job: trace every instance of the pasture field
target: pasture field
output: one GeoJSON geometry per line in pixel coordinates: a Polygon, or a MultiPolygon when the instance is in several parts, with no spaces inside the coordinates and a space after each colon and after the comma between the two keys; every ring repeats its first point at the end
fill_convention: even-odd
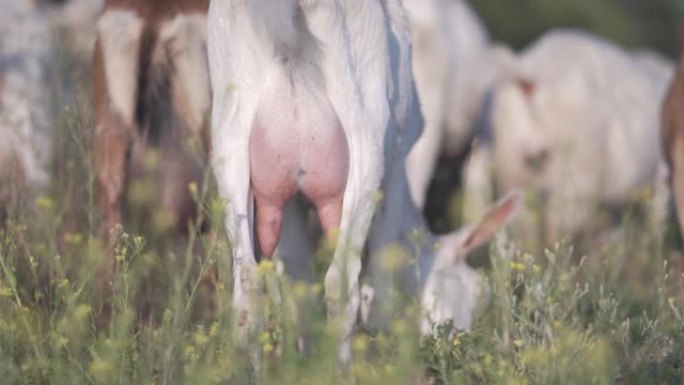
{"type": "MultiPolygon", "coordinates": [[[[435,336],[420,343],[417,331],[417,298],[402,298],[387,330],[359,332],[354,341],[354,360],[347,372],[338,370],[334,326],[325,323],[321,284],[290,283],[276,273],[276,266],[268,260],[260,265],[264,294],[260,304],[263,330],[252,337],[264,354],[262,384],[329,384],[340,383],[375,384],[681,384],[684,373],[684,290],[676,241],[663,236],[665,225],[643,217],[624,215],[620,227],[584,257],[581,245],[563,243],[539,253],[525,253],[503,232],[490,246],[490,260],[483,266],[491,292],[471,332],[450,335],[448,324],[435,336]],[[304,299],[313,304],[298,315],[308,320],[307,333],[311,342],[305,354],[297,353],[293,303],[304,299]]],[[[136,217],[136,205],[153,205],[156,199],[147,186],[130,186],[129,227],[112,235],[119,269],[109,322],[96,330],[95,323],[99,309],[93,307],[92,289],[105,254],[105,245],[99,236],[91,149],[91,119],[83,97],[63,112],[55,146],[59,149],[53,167],[54,182],[48,192],[35,197],[17,189],[0,234],[0,384],[235,384],[250,383],[249,359],[232,334],[229,250],[221,223],[223,205],[208,182],[205,187],[189,186],[210,228],[186,241],[170,230],[164,211],[152,210],[136,217]],[[217,269],[219,280],[209,279],[217,269]],[[147,222],[145,229],[133,224],[147,222]]],[[[326,248],[324,244],[316,254],[315,266],[326,266],[326,248]]]]}

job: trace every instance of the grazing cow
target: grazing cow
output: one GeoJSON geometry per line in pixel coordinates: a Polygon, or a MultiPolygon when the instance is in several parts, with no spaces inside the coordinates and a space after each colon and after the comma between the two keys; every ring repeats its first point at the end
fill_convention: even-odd
{"type": "Polygon", "coordinates": [[[472,155],[466,173],[466,208],[473,210],[482,196],[493,195],[489,175],[493,174],[497,190],[504,191],[515,187],[530,188],[540,195],[545,207],[543,221],[546,241],[553,242],[561,236],[573,235],[585,228],[600,205],[618,206],[631,202],[639,189],[656,187],[663,172],[662,155],[657,134],[658,110],[664,91],[663,80],[666,76],[654,76],[654,67],[605,41],[581,32],[569,31],[555,31],[547,34],[520,56],[514,70],[505,81],[494,87],[489,96],[488,119],[479,131],[477,148],[472,155]]]}
{"type": "Polygon", "coordinates": [[[51,93],[49,71],[49,66],[54,55],[50,28],[41,10],[32,2],[21,0],[12,0],[3,3],[3,7],[0,13],[0,135],[3,139],[0,144],[0,212],[8,203],[13,187],[25,187],[33,191],[38,191],[46,187],[49,180],[48,167],[51,151],[50,142],[54,112],[50,97],[51,93]]]}
{"type": "MultiPolygon", "coordinates": [[[[220,193],[227,200],[226,225],[232,248],[234,284],[233,303],[240,332],[245,339],[259,322],[255,246],[257,240],[265,258],[271,257],[279,240],[283,249],[300,246],[283,243],[281,226],[291,227],[292,211],[284,207],[298,190],[313,203],[326,236],[336,242],[333,258],[325,277],[325,290],[329,317],[340,318],[339,359],[345,364],[351,357],[350,341],[359,309],[359,279],[362,251],[367,244],[370,254],[378,255],[397,242],[410,248],[411,232],[427,230],[410,196],[404,160],[420,133],[422,120],[412,81],[410,54],[410,29],[398,0],[365,1],[357,0],[320,1],[302,0],[241,2],[236,1],[212,1],[209,14],[209,56],[211,79],[215,96],[212,114],[213,165],[220,193]]],[[[292,264],[305,265],[308,252],[300,247],[302,254],[297,258],[286,260],[285,270],[292,271],[292,264]]],[[[465,250],[481,241],[480,237],[467,237],[465,250]]],[[[423,251],[434,254],[433,244],[426,242],[423,251]]],[[[258,352],[252,351],[254,363],[258,362],[258,352]]],[[[497,227],[486,225],[487,232],[497,227]]],[[[460,256],[452,255],[454,264],[460,256]]]]}
{"type": "MultiPolygon", "coordinates": [[[[207,128],[211,98],[206,51],[206,15],[209,0],[107,0],[97,23],[97,39],[94,53],[92,73],[92,92],[96,124],[94,138],[95,159],[99,204],[102,217],[102,230],[106,232],[122,222],[126,188],[128,180],[154,180],[152,195],[170,217],[166,226],[187,232],[189,220],[195,217],[196,206],[188,189],[190,182],[202,182],[204,153],[209,145],[207,128]]],[[[105,293],[110,290],[115,264],[113,253],[109,253],[101,282],[105,293]]]]}
{"type": "Polygon", "coordinates": [[[213,1],[209,13],[209,56],[211,79],[215,96],[212,114],[213,165],[220,193],[228,201],[226,224],[232,247],[234,283],[233,302],[241,332],[245,336],[256,322],[256,266],[254,226],[263,255],[270,257],[279,239],[283,220],[283,206],[299,190],[313,203],[326,236],[337,241],[333,259],[325,277],[325,286],[329,317],[340,317],[340,360],[347,363],[351,354],[350,341],[359,305],[358,279],[361,268],[361,256],[385,174],[404,162],[404,154],[420,133],[420,115],[410,114],[417,106],[413,94],[409,54],[409,31],[400,3],[395,0],[371,1],[349,0],[327,1],[259,0],[248,3],[237,1],[213,1]]]}

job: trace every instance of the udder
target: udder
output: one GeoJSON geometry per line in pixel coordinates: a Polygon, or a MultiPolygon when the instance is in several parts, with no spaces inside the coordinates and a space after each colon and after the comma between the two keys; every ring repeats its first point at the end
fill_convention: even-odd
{"type": "Polygon", "coordinates": [[[296,192],[300,191],[314,204],[324,232],[329,235],[340,225],[343,197],[347,179],[349,158],[347,140],[338,118],[327,98],[314,96],[303,88],[295,89],[293,85],[287,84],[263,95],[255,118],[250,139],[250,161],[251,185],[256,205],[256,219],[258,240],[263,253],[270,258],[277,244],[282,226],[283,208],[296,192]]]}

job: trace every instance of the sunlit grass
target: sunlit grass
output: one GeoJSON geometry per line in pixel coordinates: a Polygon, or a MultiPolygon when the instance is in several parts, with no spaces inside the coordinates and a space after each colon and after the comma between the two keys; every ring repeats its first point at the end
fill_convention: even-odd
{"type": "MultiPolygon", "coordinates": [[[[536,255],[522,252],[503,234],[491,245],[491,266],[486,272],[492,292],[472,331],[453,335],[448,324],[433,337],[419,343],[415,299],[406,298],[401,315],[393,319],[386,330],[358,334],[353,343],[355,360],[346,372],[337,367],[335,334],[324,318],[322,285],[291,282],[278,274],[276,264],[266,260],[258,267],[263,289],[260,307],[263,329],[254,335],[252,343],[261,350],[265,361],[260,381],[267,384],[318,384],[323,383],[402,384],[679,384],[682,377],[684,334],[681,276],[672,267],[657,234],[638,230],[641,223],[624,223],[616,240],[589,257],[579,258],[568,243],[536,255]],[[298,338],[305,333],[309,345],[305,354],[297,352],[298,338]],[[294,315],[306,320],[304,333],[293,324],[294,315]],[[311,306],[297,308],[294,303],[306,303],[311,306]]],[[[175,233],[158,231],[153,238],[121,231],[115,248],[118,267],[111,322],[102,331],[94,328],[93,283],[105,255],[102,241],[88,222],[64,225],[73,211],[83,211],[77,217],[98,219],[93,200],[75,202],[56,189],[25,204],[8,219],[0,233],[0,374],[3,384],[219,384],[249,383],[253,377],[247,356],[235,336],[230,305],[231,272],[226,257],[230,253],[221,228],[223,203],[209,187],[189,186],[203,214],[213,225],[210,230],[168,247],[159,247],[175,233]],[[203,286],[204,279],[217,263],[220,271],[214,290],[203,286]],[[200,244],[204,255],[197,256],[187,242],[200,244]],[[141,307],[147,306],[148,317],[141,318],[141,307]],[[214,295],[218,308],[208,305],[214,295]]],[[[386,259],[390,270],[407,258],[398,251],[386,259]]],[[[84,162],[87,157],[69,154],[70,162],[84,162]]],[[[331,247],[325,244],[317,254],[325,255],[331,247]]],[[[88,170],[85,164],[72,166],[88,170]]]]}
{"type": "MultiPolygon", "coordinates": [[[[360,331],[353,340],[354,360],[345,372],[338,367],[335,329],[324,319],[322,276],[332,246],[323,242],[312,263],[318,279],[313,283],[292,282],[278,274],[278,264],[264,260],[258,268],[262,290],[259,305],[260,328],[250,342],[262,352],[263,362],[260,384],[317,384],[340,383],[375,384],[681,384],[684,371],[684,316],[682,276],[669,247],[662,242],[662,229],[640,219],[626,220],[609,241],[599,243],[585,258],[579,251],[583,245],[560,244],[550,250],[526,254],[503,233],[492,243],[485,272],[491,293],[471,331],[453,334],[447,324],[434,336],[421,342],[418,336],[417,298],[399,297],[398,311],[384,331],[360,331]],[[299,337],[306,337],[306,353],[297,352],[299,337]]],[[[95,201],[88,111],[74,108],[66,112],[56,141],[59,145],[53,187],[38,196],[25,195],[12,207],[0,231],[0,384],[242,384],[254,379],[245,350],[233,331],[229,250],[222,226],[224,204],[209,183],[187,185],[202,215],[189,226],[191,236],[184,239],[171,230],[164,212],[154,205],[154,186],[143,183],[130,186],[131,207],[144,206],[152,219],[150,228],[134,234],[130,223],[117,234],[115,252],[118,268],[109,323],[97,331],[93,291],[105,254],[106,243],[97,232],[99,221],[95,201]],[[205,232],[198,232],[203,221],[211,224],[205,232]]],[[[388,249],[384,268],[394,271],[409,258],[402,250],[388,249]]],[[[159,165],[157,154],[146,155],[146,163],[151,169],[159,165]]],[[[423,238],[417,233],[413,240],[420,244],[423,238]]]]}

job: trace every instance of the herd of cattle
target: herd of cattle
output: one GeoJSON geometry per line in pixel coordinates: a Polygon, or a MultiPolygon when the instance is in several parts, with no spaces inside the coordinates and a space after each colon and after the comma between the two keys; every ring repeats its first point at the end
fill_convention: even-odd
{"type": "MultiPolygon", "coordinates": [[[[49,185],[55,121],[62,106],[55,106],[48,91],[55,80],[54,61],[65,52],[91,67],[91,101],[95,119],[92,141],[103,235],[124,219],[127,185],[132,179],[154,179],[158,199],[182,232],[197,213],[188,184],[202,182],[203,169],[211,163],[220,196],[226,200],[226,226],[231,246],[233,270],[233,305],[244,334],[256,326],[257,265],[259,258],[279,256],[292,277],[311,279],[307,210],[315,210],[325,237],[337,245],[324,280],[328,314],[340,320],[340,359],[350,359],[350,341],[361,308],[361,322],[380,327],[385,321],[380,308],[395,284],[419,297],[423,310],[421,333],[452,319],[455,329],[469,329],[482,288],[479,273],[469,267],[464,258],[515,216],[522,235],[539,228],[545,243],[574,236],[590,226],[599,207],[627,205],[647,190],[647,206],[664,219],[670,194],[684,224],[684,126],[684,69],[653,52],[626,50],[595,36],[575,30],[550,31],[520,53],[491,41],[484,26],[465,0],[246,0],[71,0],[59,5],[28,0],[9,0],[0,15],[0,200],[7,202],[16,183],[38,194],[49,185]],[[462,168],[463,217],[472,225],[446,235],[431,235],[422,214],[438,161],[443,154],[467,156],[462,168]],[[383,269],[385,254],[399,250],[416,259],[398,274],[383,269]],[[536,228],[524,195],[541,196],[543,209],[536,228]],[[147,149],[158,151],[160,169],[153,173],[145,168],[147,149]],[[368,285],[360,286],[361,271],[368,285]]],[[[102,281],[111,283],[116,265],[112,255],[102,281]]]]}

